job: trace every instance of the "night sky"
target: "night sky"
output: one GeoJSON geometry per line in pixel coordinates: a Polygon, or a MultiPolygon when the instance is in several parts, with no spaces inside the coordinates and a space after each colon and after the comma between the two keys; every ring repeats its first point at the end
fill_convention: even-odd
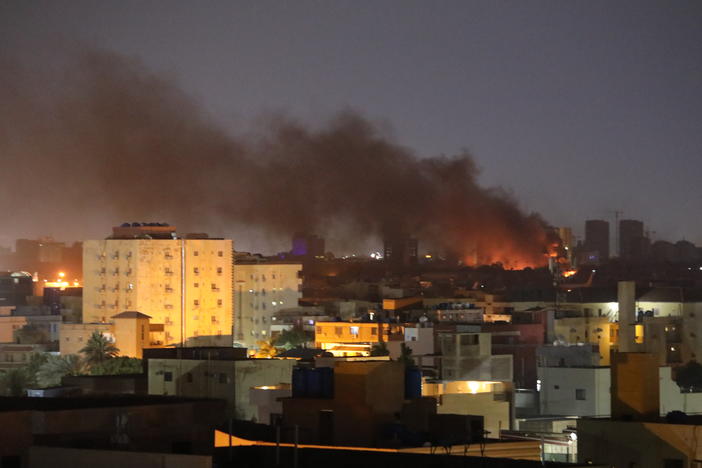
{"type": "MultiPolygon", "coordinates": [[[[611,210],[622,210],[625,218],[641,219],[656,239],[675,241],[684,238],[702,244],[702,1],[548,1],[373,1],[203,2],[181,1],[16,1],[0,2],[0,51],[30,58],[61,43],[98,47],[139,59],[149,69],[172,79],[225,131],[244,133],[269,112],[282,112],[315,127],[343,109],[353,109],[379,125],[391,139],[422,157],[469,151],[482,171],[478,182],[487,187],[500,186],[511,192],[526,212],[537,211],[552,224],[570,226],[581,235],[585,218],[613,218],[611,210]]],[[[0,226],[0,245],[9,245],[15,237],[51,234],[63,240],[106,236],[112,219],[99,224],[68,227],[29,222],[6,213],[0,226]]],[[[230,232],[241,248],[266,249],[255,237],[255,228],[230,232]]],[[[9,196],[0,185],[0,196],[9,196]]]]}

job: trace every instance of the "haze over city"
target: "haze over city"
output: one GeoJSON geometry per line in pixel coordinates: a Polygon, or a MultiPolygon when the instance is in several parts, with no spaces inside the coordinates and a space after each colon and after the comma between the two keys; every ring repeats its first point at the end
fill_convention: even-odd
{"type": "MultiPolygon", "coordinates": [[[[0,8],[0,52],[3,101],[1,151],[14,169],[2,171],[2,207],[23,206],[0,231],[0,243],[10,245],[15,238],[48,235],[67,240],[105,237],[108,227],[121,222],[161,220],[232,237],[242,249],[274,252],[288,242],[289,235],[302,211],[280,211],[281,219],[262,222],[249,210],[232,209],[233,217],[220,217],[227,204],[246,196],[240,175],[204,168],[207,178],[195,180],[195,171],[174,177],[166,167],[176,153],[190,169],[226,154],[244,154],[256,167],[256,190],[278,196],[276,181],[291,183],[262,162],[261,155],[286,142],[277,132],[286,126],[306,133],[302,139],[312,146],[342,128],[364,128],[364,145],[381,141],[403,158],[440,161],[442,156],[468,158],[468,182],[489,200],[516,201],[515,218],[526,220],[535,212],[549,225],[568,225],[581,235],[584,218],[613,219],[613,211],[621,210],[626,218],[643,219],[653,239],[702,241],[702,222],[699,217],[702,136],[700,4],[695,2],[488,3],[358,2],[234,3],[212,2],[194,11],[187,2],[169,2],[168,8],[139,2],[4,3],[0,8]],[[115,126],[109,135],[110,102],[95,96],[113,86],[122,87],[119,96],[131,104],[120,117],[135,118],[133,126],[163,130],[165,138],[147,143],[123,139],[131,128],[115,126]],[[139,194],[143,201],[133,211],[110,197],[139,194]],[[162,206],[171,202],[182,204],[190,213],[174,214],[162,206]],[[158,166],[144,170],[149,147],[158,166]],[[103,121],[93,120],[96,102],[103,106],[103,121]],[[92,137],[76,146],[76,137],[87,131],[92,137]],[[256,151],[236,147],[242,142],[258,144],[256,151]],[[222,199],[206,200],[215,192],[222,199]]],[[[356,206],[342,223],[301,223],[326,232],[333,247],[352,249],[365,231],[379,237],[384,228],[356,206]]],[[[369,201],[379,197],[378,184],[398,182],[397,178],[351,172],[348,198],[370,192],[369,201]]],[[[426,164],[417,164],[427,189],[441,185],[441,175],[426,180],[426,164]]],[[[320,214],[325,217],[342,198],[333,196],[320,214]]],[[[297,193],[299,198],[324,193],[322,188],[297,193]]],[[[419,209],[413,223],[431,223],[419,209]]],[[[329,162],[315,177],[341,166],[329,162]]],[[[352,153],[347,161],[372,166],[352,153]]],[[[361,145],[358,154],[373,152],[361,145]]],[[[398,202],[407,204],[408,190],[398,202]]]]}

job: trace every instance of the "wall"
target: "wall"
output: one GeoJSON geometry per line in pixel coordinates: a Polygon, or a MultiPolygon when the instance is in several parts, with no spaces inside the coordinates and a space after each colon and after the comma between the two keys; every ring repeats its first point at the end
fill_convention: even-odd
{"type": "Polygon", "coordinates": [[[108,239],[85,241],[83,248],[84,287],[83,292],[83,322],[110,322],[113,315],[128,310],[135,310],[151,316],[151,323],[164,324],[166,344],[177,344],[181,343],[182,315],[185,317],[185,341],[187,345],[230,345],[232,332],[232,240],[208,239],[167,240],[159,239],[108,239]],[[183,282],[182,271],[186,275],[183,282]],[[182,304],[186,309],[181,312],[182,304]]]}
{"type": "Polygon", "coordinates": [[[296,263],[237,263],[234,267],[234,307],[235,311],[234,326],[235,331],[234,340],[249,348],[258,348],[257,341],[269,341],[271,334],[271,318],[280,311],[290,307],[298,307],[298,301],[302,296],[301,289],[302,281],[301,276],[302,264],[296,263]]]}
{"type": "Polygon", "coordinates": [[[702,414],[702,393],[682,393],[679,386],[672,379],[672,371],[670,367],[659,367],[659,373],[660,395],[660,415],[663,416],[672,411],[681,411],[687,414],[702,414]]]}
{"type": "Polygon", "coordinates": [[[175,359],[149,359],[148,393],[154,395],[173,395],[204,398],[214,398],[226,400],[228,416],[246,420],[256,419],[258,409],[250,400],[250,391],[252,387],[267,385],[290,384],[292,379],[292,368],[297,361],[291,360],[265,359],[254,359],[231,361],[175,359]],[[171,374],[169,381],[167,373],[171,374]]]}
{"type": "Polygon", "coordinates": [[[212,468],[212,460],[210,456],[163,453],[134,452],[102,450],[76,449],[52,447],[31,447],[27,455],[26,468],[41,468],[49,466],[69,466],[73,468],[93,468],[97,466],[104,468],[121,468],[127,466],[137,468],[212,468]]]}
{"type": "Polygon", "coordinates": [[[610,365],[610,350],[613,344],[616,344],[616,339],[612,335],[612,328],[613,324],[608,317],[576,317],[562,318],[554,320],[554,330],[557,340],[561,342],[570,344],[587,343],[597,344],[599,347],[599,361],[598,365],[605,366],[610,365]]]}
{"type": "Polygon", "coordinates": [[[511,428],[510,419],[510,405],[508,401],[498,400],[495,399],[495,393],[480,393],[472,394],[468,393],[458,394],[444,394],[440,396],[437,413],[444,414],[457,414],[483,416],[485,430],[490,432],[485,437],[498,439],[501,429],[507,430],[511,428]]]}
{"type": "Polygon", "coordinates": [[[60,334],[59,351],[61,355],[74,354],[79,354],[92,334],[96,331],[100,332],[110,337],[114,337],[113,325],[108,323],[100,324],[76,324],[62,323],[60,327],[60,334]]]}
{"type": "Polygon", "coordinates": [[[603,416],[609,416],[611,412],[610,395],[610,368],[579,368],[557,367],[538,367],[538,374],[541,381],[541,389],[539,393],[541,414],[546,415],[603,416]],[[577,390],[585,390],[583,394],[577,390]]]}
{"type": "Polygon", "coordinates": [[[611,420],[579,419],[577,423],[578,443],[578,462],[583,463],[591,462],[596,465],[605,465],[617,468],[659,468],[669,466],[693,467],[690,461],[702,459],[702,431],[699,426],[616,421],[611,420]],[[677,459],[679,465],[674,464],[677,459]]]}

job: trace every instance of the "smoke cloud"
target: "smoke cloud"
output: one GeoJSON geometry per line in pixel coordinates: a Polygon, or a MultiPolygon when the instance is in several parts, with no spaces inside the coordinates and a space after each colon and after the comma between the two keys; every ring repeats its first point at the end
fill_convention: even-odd
{"type": "Polygon", "coordinates": [[[287,236],[297,231],[326,234],[332,226],[341,227],[347,239],[413,235],[422,243],[461,256],[464,260],[485,263],[500,262],[513,267],[545,264],[546,223],[537,215],[524,213],[512,197],[500,189],[485,189],[478,184],[478,171],[470,154],[422,158],[384,136],[379,128],[357,113],[343,111],[320,128],[311,128],[286,117],[270,117],[255,136],[235,136],[212,123],[194,101],[169,80],[147,70],[139,61],[101,50],[66,54],[49,66],[31,66],[0,54],[0,157],[5,168],[0,173],[0,209],[12,215],[7,226],[57,226],[101,222],[101,228],[127,220],[168,221],[200,231],[229,223],[254,226],[262,232],[287,236]]]}

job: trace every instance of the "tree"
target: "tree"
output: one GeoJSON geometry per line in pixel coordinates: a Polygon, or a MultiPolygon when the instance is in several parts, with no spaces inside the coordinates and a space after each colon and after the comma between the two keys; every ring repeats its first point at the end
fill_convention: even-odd
{"type": "Polygon", "coordinates": [[[689,391],[693,391],[702,387],[702,365],[695,361],[690,361],[677,369],[676,376],[676,382],[680,388],[689,391]]]}
{"type": "Polygon", "coordinates": [[[77,355],[65,355],[63,356],[49,355],[47,361],[39,367],[36,376],[38,385],[42,387],[48,387],[60,385],[62,377],[69,375],[82,375],[86,373],[86,363],[77,355]]]}
{"type": "Polygon", "coordinates": [[[406,367],[411,367],[415,366],[415,363],[411,356],[412,354],[412,349],[403,342],[400,347],[400,355],[397,361],[404,363],[406,367]]]}
{"type": "Polygon", "coordinates": [[[309,341],[311,341],[309,334],[299,327],[295,327],[290,330],[283,330],[280,334],[273,342],[274,345],[279,348],[283,348],[287,350],[299,347],[306,344],[309,341]]]}
{"type": "Polygon", "coordinates": [[[143,373],[142,360],[135,358],[121,356],[105,360],[99,364],[92,366],[90,370],[90,375],[109,375],[132,374],[139,374],[143,373]]]}
{"type": "Polygon", "coordinates": [[[119,349],[105,336],[100,331],[94,331],[85,346],[79,352],[85,355],[86,362],[90,366],[98,365],[109,359],[116,357],[119,353],[119,349]]]}
{"type": "Polygon", "coordinates": [[[258,349],[254,355],[254,357],[259,358],[270,358],[274,357],[278,354],[278,350],[271,341],[257,341],[258,349]]]}
{"type": "Polygon", "coordinates": [[[10,369],[0,375],[0,394],[8,396],[25,396],[27,388],[31,387],[31,379],[26,368],[13,368],[15,369],[10,369]]]}
{"type": "Polygon", "coordinates": [[[371,356],[387,356],[390,354],[387,345],[384,341],[382,341],[377,344],[372,346],[370,353],[371,356]]]}
{"type": "Polygon", "coordinates": [[[40,344],[49,342],[49,337],[46,331],[32,324],[27,324],[14,332],[14,336],[17,343],[22,344],[40,344]]]}

